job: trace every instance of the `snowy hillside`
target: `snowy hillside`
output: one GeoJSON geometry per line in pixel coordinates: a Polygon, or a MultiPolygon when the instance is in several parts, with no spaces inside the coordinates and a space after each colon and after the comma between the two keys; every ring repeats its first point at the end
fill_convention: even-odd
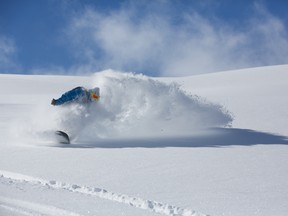
{"type": "Polygon", "coordinates": [[[288,105],[286,93],[288,89],[288,65],[282,65],[185,77],[165,78],[151,78],[141,75],[107,70],[88,77],[19,75],[0,75],[0,215],[74,215],[186,215],[284,215],[288,213],[287,200],[288,177],[287,152],[288,105]],[[76,86],[100,87],[101,95],[100,101],[90,106],[74,105],[62,107],[52,107],[50,101],[76,86]],[[57,129],[67,131],[72,138],[72,144],[68,145],[58,144],[50,134],[57,129]]]}

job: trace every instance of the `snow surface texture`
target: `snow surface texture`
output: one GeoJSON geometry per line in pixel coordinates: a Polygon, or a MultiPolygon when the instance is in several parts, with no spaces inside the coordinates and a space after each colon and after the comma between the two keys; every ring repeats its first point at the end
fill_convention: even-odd
{"type": "Polygon", "coordinates": [[[194,215],[201,215],[230,216],[252,215],[257,216],[278,216],[287,215],[288,209],[288,166],[287,161],[288,147],[288,104],[287,100],[288,84],[288,65],[254,68],[188,77],[162,78],[149,78],[144,76],[108,71],[97,74],[93,77],[17,75],[0,75],[0,215],[19,216],[45,216],[49,215],[72,216],[116,216],[194,215]],[[88,108],[79,106],[61,107],[54,107],[49,104],[52,98],[57,98],[64,92],[77,86],[94,87],[96,84],[102,89],[100,102],[88,108]],[[76,122],[88,122],[80,134],[75,137],[71,145],[59,145],[51,139],[51,130],[64,126],[75,125],[75,129],[79,128],[76,122]],[[170,119],[161,120],[161,113],[170,113],[165,104],[172,102],[173,94],[177,96],[178,107],[172,103],[175,110],[188,118],[180,133],[176,124],[185,121],[171,111],[170,119]],[[145,106],[138,96],[142,90],[153,95],[147,99],[154,107],[145,106]],[[208,114],[215,119],[202,124],[201,119],[208,114]],[[139,130],[134,126],[139,121],[143,121],[146,128],[139,130]],[[199,117],[196,122],[186,114],[196,112],[199,117]],[[173,135],[165,132],[171,128],[177,128],[173,135]],[[124,85],[134,87],[133,91],[126,91],[124,85]],[[156,120],[151,123],[147,109],[156,120]],[[153,124],[163,126],[161,133],[153,124]],[[108,131],[99,127],[104,125],[112,128],[108,131]],[[108,120],[99,125],[96,119],[108,120]],[[233,122],[225,110],[229,111],[233,116],[233,122]],[[123,106],[128,102],[136,108],[123,106]],[[72,120],[69,122],[66,118],[69,114],[72,120]],[[185,110],[185,106],[194,108],[185,110]],[[189,132],[190,127],[197,128],[189,132]],[[45,134],[47,141],[43,142],[45,134]],[[223,128],[227,124],[232,126],[223,128]],[[67,114],[65,117],[59,113],[67,114]]]}
{"type": "Polygon", "coordinates": [[[229,113],[222,107],[215,103],[211,103],[195,95],[189,95],[182,90],[176,83],[168,84],[154,80],[143,75],[138,75],[131,73],[122,73],[109,70],[92,75],[91,82],[87,85],[100,87],[101,95],[100,101],[89,105],[75,104],[51,108],[50,103],[42,104],[33,109],[31,116],[32,121],[25,121],[21,123],[12,123],[12,133],[15,137],[15,130],[20,132],[21,140],[25,134],[29,134],[28,139],[34,134],[33,138],[42,139],[46,135],[49,139],[55,130],[61,130],[67,132],[74,140],[93,142],[98,138],[141,137],[170,136],[189,135],[194,134],[205,128],[227,126],[231,123],[232,119],[229,113]]]}
{"type": "MultiPolygon", "coordinates": [[[[3,178],[2,181],[8,180],[9,184],[14,184],[18,182],[32,185],[46,187],[54,189],[60,189],[69,191],[73,193],[78,193],[86,195],[94,196],[109,200],[127,204],[133,207],[148,210],[165,215],[182,216],[205,216],[204,214],[196,212],[192,210],[188,209],[184,209],[166,204],[164,204],[154,201],[148,200],[144,200],[140,198],[130,197],[124,194],[118,194],[108,191],[104,189],[81,186],[75,184],[71,185],[66,183],[60,182],[53,180],[48,181],[46,180],[34,178],[30,176],[27,176],[4,171],[0,171],[0,178],[3,178]]],[[[55,214],[62,214],[67,215],[69,214],[62,210],[58,210],[54,212],[52,211],[52,215],[55,214]]],[[[18,201],[17,209],[23,206],[29,206],[29,203],[21,202],[18,201]]],[[[32,210],[34,211],[43,209],[44,208],[34,204],[32,210]]],[[[5,197],[0,197],[0,202],[12,203],[8,199],[3,198],[5,197]]],[[[49,213],[56,208],[46,207],[45,211],[49,210],[49,213]]],[[[77,215],[69,212],[70,216],[77,215]]],[[[7,208],[8,206],[3,205],[7,208]]]]}

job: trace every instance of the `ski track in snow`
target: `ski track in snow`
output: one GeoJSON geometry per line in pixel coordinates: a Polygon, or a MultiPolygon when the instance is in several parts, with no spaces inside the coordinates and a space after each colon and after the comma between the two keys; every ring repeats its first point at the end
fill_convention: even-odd
{"type": "Polygon", "coordinates": [[[79,214],[71,212],[51,206],[47,205],[39,204],[34,202],[30,202],[14,199],[3,197],[0,196],[0,208],[1,208],[9,212],[9,215],[16,213],[16,215],[33,216],[55,216],[53,215],[62,216],[82,216],[79,214]]]}
{"type": "MultiPolygon", "coordinates": [[[[136,208],[147,210],[157,213],[170,216],[208,216],[194,210],[182,208],[167,204],[164,204],[159,202],[130,196],[123,194],[119,194],[105,190],[106,189],[97,188],[65,183],[54,180],[46,180],[16,173],[5,171],[0,170],[0,178],[3,178],[9,181],[10,184],[20,183],[25,184],[29,184],[34,186],[38,186],[47,187],[53,189],[63,190],[67,190],[73,193],[79,193],[85,195],[95,196],[99,198],[117,202],[129,205],[136,208]]],[[[48,206],[40,204],[32,203],[24,201],[8,199],[0,196],[0,207],[4,208],[8,210],[20,213],[23,215],[34,216],[37,211],[37,215],[59,215],[64,216],[68,215],[73,216],[81,216],[78,214],[59,209],[53,206],[48,206]]]]}

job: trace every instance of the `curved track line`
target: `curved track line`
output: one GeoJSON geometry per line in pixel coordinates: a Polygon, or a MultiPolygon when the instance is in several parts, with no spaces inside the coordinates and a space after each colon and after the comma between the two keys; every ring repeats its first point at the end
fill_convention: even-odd
{"type": "Polygon", "coordinates": [[[12,199],[0,196],[0,208],[4,208],[6,210],[10,212],[16,213],[20,215],[27,216],[36,216],[34,215],[41,216],[56,216],[54,215],[61,216],[82,216],[78,214],[66,210],[60,209],[53,206],[40,204],[38,203],[25,201],[16,199],[12,199]]]}
{"type": "Polygon", "coordinates": [[[207,215],[197,212],[193,210],[179,207],[150,200],[146,200],[141,198],[133,197],[123,194],[119,194],[107,191],[106,189],[97,188],[65,183],[54,180],[46,180],[16,173],[9,172],[0,170],[0,178],[4,178],[9,179],[11,183],[21,182],[23,183],[43,186],[55,189],[64,189],[69,191],[83,194],[87,195],[96,196],[103,199],[114,201],[121,203],[127,204],[136,208],[138,208],[152,211],[153,212],[162,214],[170,216],[207,216],[207,215]]]}

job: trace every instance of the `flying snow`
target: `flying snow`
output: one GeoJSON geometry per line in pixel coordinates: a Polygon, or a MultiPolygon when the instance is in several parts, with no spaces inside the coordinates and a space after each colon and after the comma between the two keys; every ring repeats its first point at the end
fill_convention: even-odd
{"type": "Polygon", "coordinates": [[[92,87],[97,86],[101,88],[101,97],[99,102],[86,107],[80,105],[64,108],[69,114],[65,114],[61,120],[66,130],[76,134],[81,130],[82,138],[92,139],[98,137],[133,137],[173,135],[193,134],[194,131],[209,127],[227,126],[232,121],[231,117],[221,106],[207,102],[196,96],[189,95],[182,91],[177,84],[166,84],[143,75],[128,73],[121,73],[109,70],[100,73],[96,73],[93,77],[92,87]]]}
{"type": "Polygon", "coordinates": [[[100,100],[87,106],[79,104],[53,107],[49,105],[38,106],[36,111],[33,111],[33,117],[27,128],[37,128],[37,133],[41,133],[46,131],[61,130],[66,132],[75,140],[80,140],[93,141],[98,138],[143,137],[190,135],[203,128],[220,127],[226,126],[230,124],[232,120],[231,116],[224,108],[217,104],[210,103],[198,96],[189,94],[181,90],[180,86],[174,83],[168,84],[140,74],[128,73],[123,73],[109,70],[93,74],[89,82],[82,85],[87,88],[100,87],[100,100]]]}

